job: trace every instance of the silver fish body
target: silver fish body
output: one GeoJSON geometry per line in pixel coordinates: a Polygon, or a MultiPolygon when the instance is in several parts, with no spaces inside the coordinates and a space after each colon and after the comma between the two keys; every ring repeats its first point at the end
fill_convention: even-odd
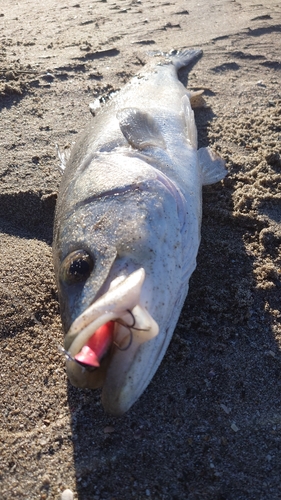
{"type": "Polygon", "coordinates": [[[223,162],[207,148],[197,149],[197,133],[190,101],[191,95],[178,80],[177,69],[188,64],[201,53],[196,50],[188,50],[171,54],[160,63],[146,68],[101,108],[74,146],[64,172],[58,196],[55,221],[53,251],[63,326],[66,333],[65,347],[73,357],[67,361],[68,375],[73,384],[82,387],[103,387],[102,400],[105,410],[114,414],[122,414],[137,400],[149,383],[163,358],[174,330],[188,290],[188,281],[195,267],[200,238],[202,185],[220,181],[226,174],[223,162]],[[98,327],[110,320],[116,321],[115,342],[97,371],[89,371],[76,363],[73,358],[98,327]]]}

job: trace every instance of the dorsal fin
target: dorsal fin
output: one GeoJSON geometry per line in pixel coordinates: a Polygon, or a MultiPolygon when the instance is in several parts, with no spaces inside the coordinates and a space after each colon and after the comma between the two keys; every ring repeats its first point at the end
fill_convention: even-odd
{"type": "Polygon", "coordinates": [[[121,131],[131,146],[140,150],[150,147],[165,148],[165,142],[157,123],[155,119],[148,113],[137,108],[124,108],[117,113],[117,117],[121,131]]]}

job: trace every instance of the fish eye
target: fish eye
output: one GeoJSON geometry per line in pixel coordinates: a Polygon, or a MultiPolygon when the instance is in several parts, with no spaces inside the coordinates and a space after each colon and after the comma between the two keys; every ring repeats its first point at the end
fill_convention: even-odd
{"type": "Polygon", "coordinates": [[[77,250],[70,253],[63,261],[61,267],[61,279],[65,282],[69,284],[73,284],[78,283],[84,281],[88,278],[94,267],[94,261],[92,257],[84,250],[77,250]]]}

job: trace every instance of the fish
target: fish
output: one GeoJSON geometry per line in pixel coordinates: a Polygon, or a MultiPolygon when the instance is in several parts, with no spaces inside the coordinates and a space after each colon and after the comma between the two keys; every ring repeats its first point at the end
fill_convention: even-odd
{"type": "Polygon", "coordinates": [[[171,339],[188,292],[189,280],[195,268],[201,233],[202,201],[202,186],[220,181],[226,176],[225,162],[208,147],[198,149],[197,132],[192,104],[194,96],[178,79],[178,70],[196,61],[202,54],[201,49],[182,49],[150,56],[147,65],[120,90],[100,106],[94,106],[94,115],[72,148],[67,159],[61,155],[64,169],[57,199],[54,227],[53,256],[62,323],[65,334],[64,341],[67,375],[74,387],[101,389],[101,401],[106,413],[118,416],[129,410],[147,388],[163,358],[171,339]]]}

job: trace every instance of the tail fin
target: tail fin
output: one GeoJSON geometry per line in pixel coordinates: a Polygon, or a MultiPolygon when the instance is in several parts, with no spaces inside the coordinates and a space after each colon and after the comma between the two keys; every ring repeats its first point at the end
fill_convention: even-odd
{"type": "Polygon", "coordinates": [[[202,50],[200,49],[183,49],[185,50],[181,50],[177,51],[173,50],[169,53],[168,52],[167,56],[171,61],[175,67],[177,71],[181,68],[187,66],[202,54],[202,50]]]}

